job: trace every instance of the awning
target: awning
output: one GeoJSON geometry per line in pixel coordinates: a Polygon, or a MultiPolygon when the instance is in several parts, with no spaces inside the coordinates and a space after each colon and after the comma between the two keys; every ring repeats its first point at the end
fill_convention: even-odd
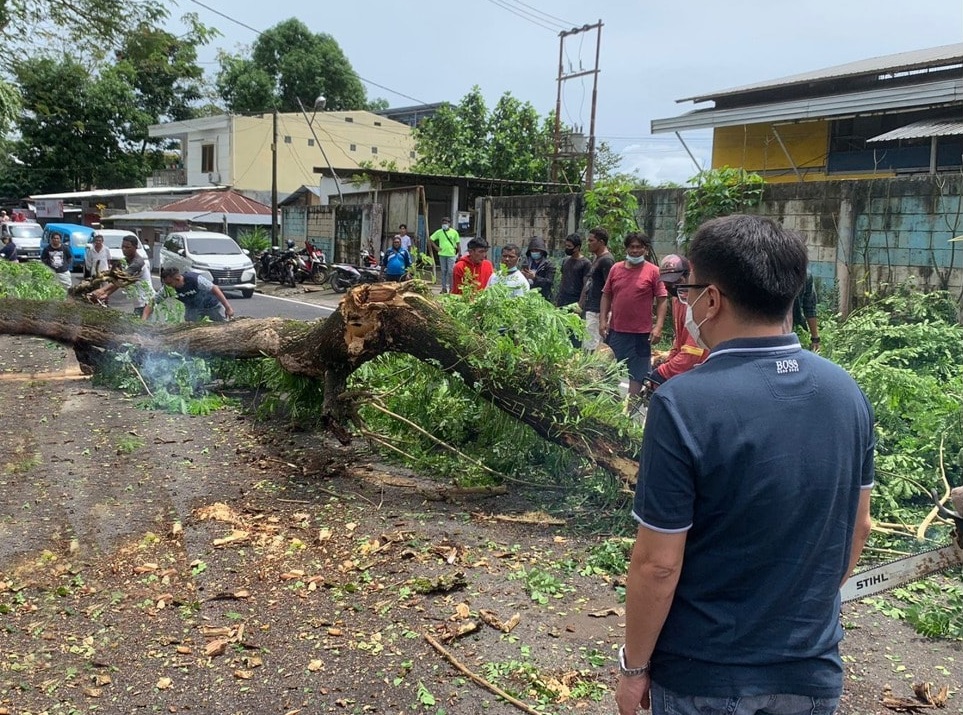
{"type": "Polygon", "coordinates": [[[867,142],[879,142],[900,140],[929,138],[941,136],[954,136],[963,135],[963,119],[937,119],[935,120],[921,120],[868,139],[867,142]]]}

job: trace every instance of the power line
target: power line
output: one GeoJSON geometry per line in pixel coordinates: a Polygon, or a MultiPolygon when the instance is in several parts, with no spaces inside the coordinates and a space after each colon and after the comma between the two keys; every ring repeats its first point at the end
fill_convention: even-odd
{"type": "Polygon", "coordinates": [[[565,29],[558,25],[550,26],[536,16],[519,9],[514,8],[510,5],[504,4],[503,0],[487,0],[492,4],[513,14],[533,24],[555,33],[560,29],[565,29]]]}
{"type": "Polygon", "coordinates": [[[191,1],[223,18],[255,33],[259,36],[262,32],[234,18],[211,7],[197,0],[191,0],[191,1]]]}
{"type": "Polygon", "coordinates": [[[526,7],[547,18],[555,21],[559,23],[564,27],[574,27],[575,24],[542,11],[520,0],[512,0],[517,4],[526,7]]]}
{"type": "MultiPolygon", "coordinates": [[[[255,33],[258,36],[264,35],[263,31],[259,30],[207,5],[199,0],[192,0],[190,1],[225,19],[255,33]]],[[[354,74],[364,83],[371,85],[405,98],[420,104],[427,104],[427,102],[390,88],[363,77],[356,72],[354,74]]]]}

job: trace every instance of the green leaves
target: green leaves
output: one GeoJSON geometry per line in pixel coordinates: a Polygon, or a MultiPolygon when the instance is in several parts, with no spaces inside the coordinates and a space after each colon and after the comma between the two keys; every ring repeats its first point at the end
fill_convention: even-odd
{"type": "Polygon", "coordinates": [[[588,230],[598,226],[604,227],[610,236],[609,247],[615,253],[620,245],[619,239],[628,233],[639,230],[636,214],[638,210],[638,200],[632,192],[635,186],[623,176],[616,175],[596,182],[591,190],[586,191],[584,195],[585,207],[582,219],[583,226],[588,230]]]}
{"type": "Polygon", "coordinates": [[[963,329],[956,320],[956,305],[946,292],[923,293],[910,284],[893,287],[891,293],[871,296],[843,322],[824,321],[821,331],[825,355],[847,369],[866,393],[875,410],[877,425],[877,488],[874,494],[876,513],[888,521],[901,521],[913,504],[929,505],[928,490],[939,486],[941,467],[952,484],[959,484],[963,470],[963,329]]]}
{"type": "Polygon", "coordinates": [[[697,185],[685,193],[685,206],[682,232],[686,239],[690,238],[701,224],[713,218],[743,212],[747,209],[757,205],[761,200],[765,183],[764,179],[758,174],[727,166],[702,171],[688,181],[697,185]]]}
{"type": "Polygon", "coordinates": [[[275,109],[284,112],[300,112],[299,99],[309,108],[317,97],[322,94],[326,99],[326,110],[341,110],[364,109],[368,106],[364,87],[336,40],[330,34],[313,33],[299,20],[292,18],[279,23],[262,33],[254,43],[250,57],[222,53],[219,58],[221,67],[216,80],[217,91],[231,112],[252,113],[275,109]]]}
{"type": "Polygon", "coordinates": [[[502,96],[493,111],[489,112],[480,89],[477,84],[457,105],[445,105],[433,116],[414,129],[418,160],[414,170],[433,174],[491,177],[521,181],[545,181],[549,173],[549,162],[553,149],[553,122],[541,118],[533,106],[514,97],[508,91],[502,96]]]}

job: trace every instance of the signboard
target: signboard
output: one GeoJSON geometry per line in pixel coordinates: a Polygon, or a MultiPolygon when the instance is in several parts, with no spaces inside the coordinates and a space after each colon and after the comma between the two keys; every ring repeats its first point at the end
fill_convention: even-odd
{"type": "Polygon", "coordinates": [[[63,209],[63,200],[41,199],[35,201],[35,213],[38,218],[63,218],[64,214],[63,209]]]}
{"type": "Polygon", "coordinates": [[[466,211],[459,211],[457,215],[456,224],[456,230],[461,231],[467,231],[470,226],[470,212],[466,211]]]}

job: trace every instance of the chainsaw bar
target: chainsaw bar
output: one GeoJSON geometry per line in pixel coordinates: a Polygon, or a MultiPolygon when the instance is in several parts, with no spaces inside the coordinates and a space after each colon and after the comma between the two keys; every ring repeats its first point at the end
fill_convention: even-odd
{"type": "Polygon", "coordinates": [[[956,542],[951,545],[918,553],[878,565],[854,574],[840,588],[841,601],[845,603],[881,593],[953,567],[963,565],[963,549],[956,542]]]}

